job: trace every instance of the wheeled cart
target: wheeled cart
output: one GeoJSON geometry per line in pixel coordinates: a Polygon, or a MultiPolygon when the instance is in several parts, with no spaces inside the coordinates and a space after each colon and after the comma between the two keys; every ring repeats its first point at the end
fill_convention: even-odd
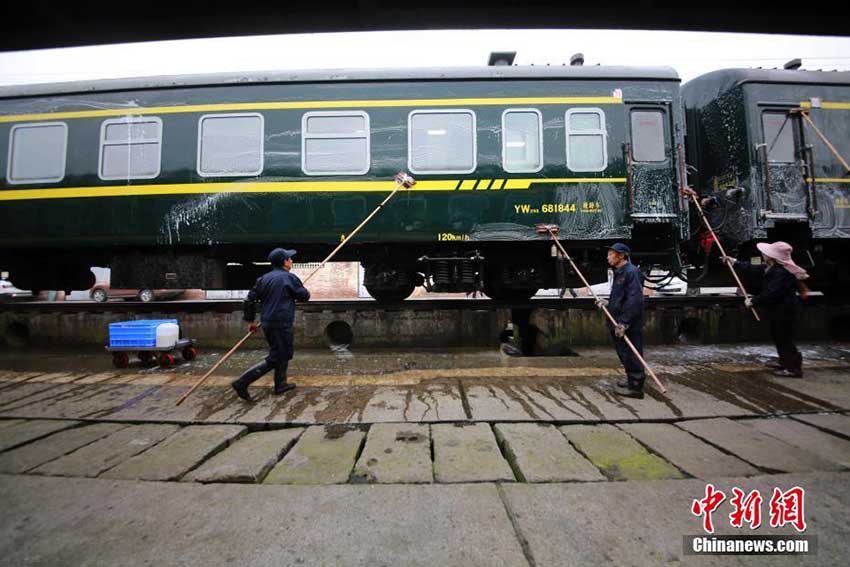
{"type": "Polygon", "coordinates": [[[189,361],[194,360],[197,355],[193,339],[179,339],[172,347],[117,347],[107,346],[106,350],[112,353],[113,359],[113,365],[118,368],[128,368],[130,359],[130,353],[135,352],[138,358],[143,364],[147,365],[151,364],[155,361],[161,368],[167,368],[173,365],[175,360],[175,352],[180,352],[184,360],[189,361]]]}

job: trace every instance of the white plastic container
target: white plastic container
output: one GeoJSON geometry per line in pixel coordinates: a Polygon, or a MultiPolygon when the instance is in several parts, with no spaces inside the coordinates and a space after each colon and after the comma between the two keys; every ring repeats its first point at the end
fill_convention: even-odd
{"type": "Polygon", "coordinates": [[[158,325],[156,331],[156,346],[164,348],[173,348],[178,340],[179,338],[179,325],[172,323],[163,323],[158,325]]]}

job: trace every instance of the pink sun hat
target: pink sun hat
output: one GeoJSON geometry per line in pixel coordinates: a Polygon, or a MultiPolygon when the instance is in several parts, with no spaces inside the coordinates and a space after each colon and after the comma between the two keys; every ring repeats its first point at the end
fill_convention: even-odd
{"type": "Polygon", "coordinates": [[[805,270],[799,266],[795,264],[792,258],[793,247],[786,242],[778,241],[771,244],[767,243],[757,243],[758,250],[765,256],[773,259],[794,275],[800,280],[807,279],[809,276],[805,270]]]}

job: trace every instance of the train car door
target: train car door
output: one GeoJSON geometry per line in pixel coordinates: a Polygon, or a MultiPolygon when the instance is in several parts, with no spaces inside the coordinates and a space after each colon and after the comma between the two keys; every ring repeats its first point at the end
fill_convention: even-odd
{"type": "Polygon", "coordinates": [[[631,215],[633,220],[647,222],[671,222],[677,218],[677,195],[675,187],[675,177],[671,128],[669,118],[669,110],[666,106],[649,104],[627,104],[629,136],[624,153],[626,161],[627,177],[631,215]]]}
{"type": "Polygon", "coordinates": [[[756,144],[757,153],[761,176],[762,206],[761,217],[767,220],[776,220],[804,222],[809,221],[809,191],[804,173],[804,168],[800,150],[803,146],[800,116],[789,113],[789,108],[763,107],[759,117],[761,142],[756,144]]]}

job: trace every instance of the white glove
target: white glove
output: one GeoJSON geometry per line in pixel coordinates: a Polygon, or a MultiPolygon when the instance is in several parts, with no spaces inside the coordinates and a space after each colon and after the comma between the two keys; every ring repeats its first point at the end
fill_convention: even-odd
{"type": "Polygon", "coordinates": [[[729,256],[722,256],[721,259],[725,262],[731,265],[731,264],[735,264],[737,261],[737,259],[733,257],[729,256]]]}
{"type": "Polygon", "coordinates": [[[748,309],[753,307],[752,297],[746,297],[744,303],[745,307],[748,308],[748,309]]]}
{"type": "Polygon", "coordinates": [[[621,338],[625,335],[627,328],[628,330],[628,325],[622,324],[623,323],[619,323],[615,326],[614,330],[615,334],[616,337],[621,338]]]}
{"type": "Polygon", "coordinates": [[[608,300],[607,300],[603,298],[597,298],[595,302],[596,306],[601,309],[607,307],[609,304],[608,300]]]}

